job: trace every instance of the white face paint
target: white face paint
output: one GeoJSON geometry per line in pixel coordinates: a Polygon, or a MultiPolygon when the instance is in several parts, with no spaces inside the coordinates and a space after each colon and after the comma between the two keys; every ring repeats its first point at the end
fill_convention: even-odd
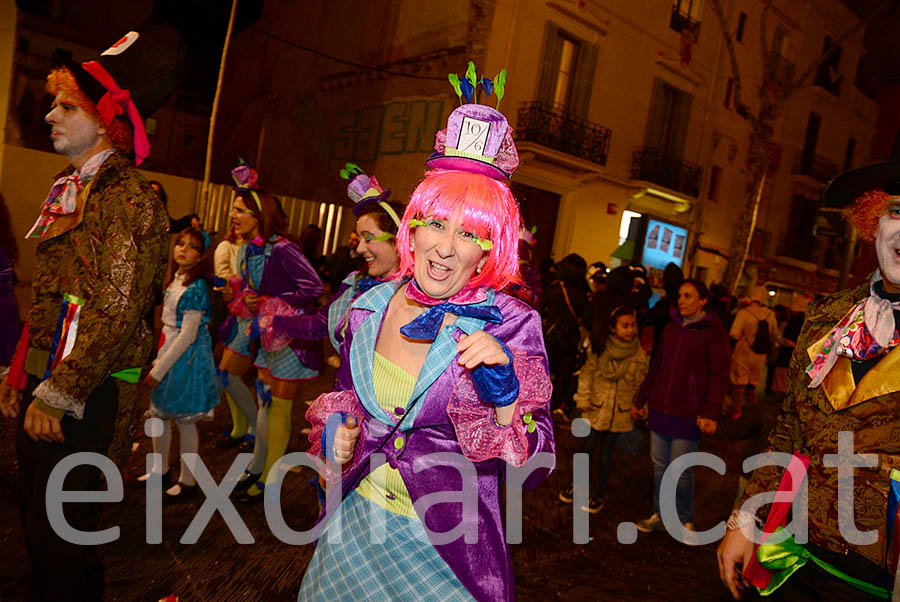
{"type": "Polygon", "coordinates": [[[51,111],[45,117],[45,121],[51,125],[51,138],[55,151],[66,156],[72,164],[78,167],[78,163],[90,158],[91,151],[99,144],[103,137],[100,125],[81,108],[72,103],[63,91],[56,95],[51,111]]]}
{"type": "Polygon", "coordinates": [[[900,197],[896,197],[891,200],[887,213],[880,218],[875,243],[878,261],[883,280],[885,291],[889,293],[900,293],[900,197]]]}

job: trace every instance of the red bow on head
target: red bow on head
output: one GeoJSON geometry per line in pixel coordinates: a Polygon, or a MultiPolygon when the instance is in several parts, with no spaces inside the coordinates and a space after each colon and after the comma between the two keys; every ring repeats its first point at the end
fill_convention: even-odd
{"type": "Polygon", "coordinates": [[[97,108],[105,124],[109,126],[114,118],[126,112],[134,130],[134,142],[135,162],[138,166],[149,155],[150,145],[139,111],[132,100],[129,91],[121,89],[106,69],[97,61],[82,62],[82,68],[98,81],[107,91],[97,104],[97,108]]]}

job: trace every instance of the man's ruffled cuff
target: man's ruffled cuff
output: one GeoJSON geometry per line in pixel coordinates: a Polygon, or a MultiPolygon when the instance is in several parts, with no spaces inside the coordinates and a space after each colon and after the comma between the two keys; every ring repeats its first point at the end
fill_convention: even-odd
{"type": "Polygon", "coordinates": [[[321,394],[306,411],[306,417],[312,427],[308,436],[311,445],[307,453],[319,468],[326,481],[331,482],[337,481],[341,477],[340,465],[333,462],[333,451],[328,449],[328,441],[333,441],[337,427],[345,421],[347,416],[354,416],[360,429],[360,434],[351,460],[341,466],[344,472],[357,466],[362,456],[362,444],[367,435],[367,425],[354,390],[344,390],[321,394]],[[324,458],[327,451],[328,461],[324,458]]]}
{"type": "Polygon", "coordinates": [[[72,414],[75,419],[82,420],[84,411],[84,402],[83,402],[68,394],[55,388],[48,379],[41,382],[35,389],[33,394],[35,398],[42,400],[46,405],[57,409],[62,410],[66,413],[72,414]]]}
{"type": "Polygon", "coordinates": [[[447,413],[453,425],[463,453],[469,460],[476,462],[498,458],[514,466],[520,466],[526,462],[529,456],[529,435],[538,428],[531,413],[549,404],[552,389],[543,358],[538,356],[530,357],[513,353],[512,365],[519,384],[518,402],[511,423],[505,427],[495,424],[495,405],[483,402],[479,396],[470,373],[465,372],[452,393],[447,409],[447,413]]]}
{"type": "Polygon", "coordinates": [[[505,407],[515,402],[519,395],[519,382],[513,364],[513,356],[509,349],[502,342],[498,341],[509,359],[508,364],[488,366],[481,365],[472,370],[471,374],[475,389],[481,400],[496,407],[505,407]]]}

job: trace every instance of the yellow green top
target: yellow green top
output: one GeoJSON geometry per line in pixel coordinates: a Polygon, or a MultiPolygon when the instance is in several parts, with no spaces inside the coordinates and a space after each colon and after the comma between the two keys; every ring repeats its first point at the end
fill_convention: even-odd
{"type": "MultiPolygon", "coordinates": [[[[357,489],[359,494],[378,505],[393,513],[412,518],[417,518],[409,493],[398,470],[385,463],[374,470],[362,480],[357,489]]],[[[374,355],[373,370],[373,381],[375,397],[380,407],[393,414],[396,407],[405,408],[413,392],[416,382],[416,377],[388,360],[376,351],[374,355]]],[[[402,448],[403,438],[398,438],[395,442],[395,448],[402,448]]]]}

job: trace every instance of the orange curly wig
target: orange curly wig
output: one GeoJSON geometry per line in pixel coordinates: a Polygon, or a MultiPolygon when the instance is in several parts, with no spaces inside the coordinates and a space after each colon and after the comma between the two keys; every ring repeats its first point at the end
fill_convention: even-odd
{"type": "Polygon", "coordinates": [[[129,153],[133,148],[133,131],[131,125],[123,118],[118,116],[114,118],[111,124],[105,124],[94,103],[84,93],[78,85],[75,77],[67,67],[55,68],[48,76],[45,88],[47,92],[55,96],[60,92],[64,92],[72,103],[86,112],[94,121],[107,129],[107,138],[114,147],[122,152],[129,153]]]}
{"type": "Polygon", "coordinates": [[[877,233],[880,218],[886,213],[892,197],[882,190],[878,189],[866,192],[856,199],[853,204],[845,208],[842,212],[845,217],[858,231],[860,236],[867,241],[874,241],[877,233]]]}

